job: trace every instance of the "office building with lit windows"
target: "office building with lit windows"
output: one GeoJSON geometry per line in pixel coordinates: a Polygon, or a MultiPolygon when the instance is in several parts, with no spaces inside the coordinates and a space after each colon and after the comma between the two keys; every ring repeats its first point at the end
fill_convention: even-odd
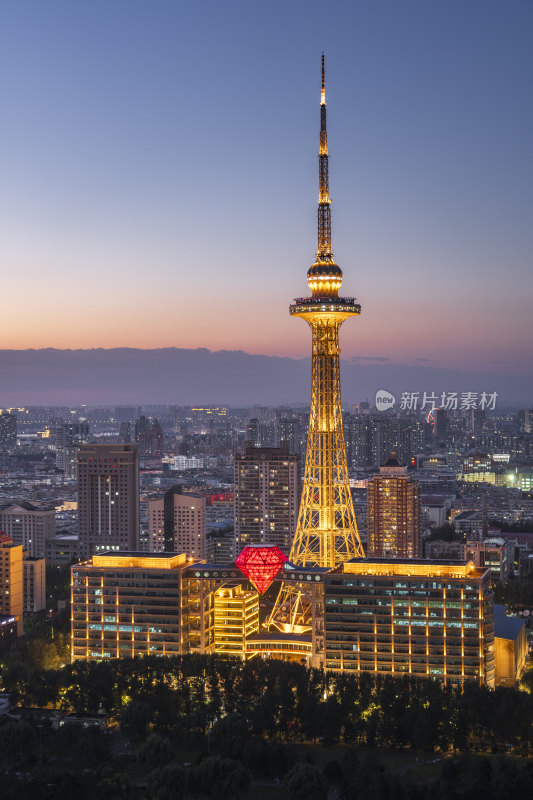
{"type": "Polygon", "coordinates": [[[139,471],[137,447],[132,444],[81,444],[78,456],[78,527],[80,552],[84,558],[100,552],[123,550],[132,551],[138,550],[139,536],[139,471]]]}
{"type": "Polygon", "coordinates": [[[214,653],[214,595],[210,581],[200,581],[194,573],[195,562],[184,554],[166,553],[132,553],[110,552],[102,555],[94,555],[88,562],[72,566],[71,571],[71,658],[85,660],[134,657],[138,655],[175,655],[191,652],[214,653]]]}
{"type": "Polygon", "coordinates": [[[249,545],[277,545],[285,553],[289,553],[297,523],[300,482],[300,456],[289,454],[286,448],[267,448],[248,446],[246,452],[235,456],[234,463],[234,515],[237,552],[249,545]]]}
{"type": "Polygon", "coordinates": [[[329,670],[394,676],[405,675],[435,678],[446,684],[460,684],[468,679],[494,687],[494,623],[493,594],[490,588],[490,570],[476,568],[472,562],[432,562],[409,559],[356,559],[346,562],[324,577],[325,639],[325,668],[329,670]]]}

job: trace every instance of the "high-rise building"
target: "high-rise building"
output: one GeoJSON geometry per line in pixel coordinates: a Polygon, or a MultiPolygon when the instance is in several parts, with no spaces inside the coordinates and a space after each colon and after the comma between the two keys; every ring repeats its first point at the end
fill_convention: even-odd
{"type": "Polygon", "coordinates": [[[110,550],[137,550],[139,537],[139,473],[137,449],[133,444],[85,444],[80,447],[78,458],[78,527],[80,552],[85,558],[93,554],[110,550]]]}
{"type": "Polygon", "coordinates": [[[402,466],[394,452],[368,485],[367,501],[368,507],[368,546],[369,556],[376,558],[421,558],[421,499],[420,486],[408,473],[407,466],[402,466]]]}
{"type": "MultiPolygon", "coordinates": [[[[322,78],[320,112],[318,229],[318,244],[315,261],[308,270],[307,281],[312,297],[296,299],[290,307],[290,314],[303,319],[310,325],[312,336],[311,403],[303,488],[296,532],[290,553],[290,561],[299,566],[314,566],[330,568],[351,558],[364,555],[357,528],[349,481],[340,392],[339,328],[344,321],[360,314],[360,305],[351,297],[338,297],[344,274],[333,258],[331,243],[331,215],[329,191],[324,61],[322,55],[322,78]]],[[[303,584],[283,584],[269,621],[271,627],[293,633],[311,632],[314,651],[319,652],[323,645],[323,621],[314,612],[308,591],[303,584]]]]}
{"type": "Polygon", "coordinates": [[[87,441],[90,433],[90,427],[88,423],[67,423],[58,421],[57,424],[52,426],[52,433],[54,445],[54,449],[57,451],[74,446],[83,442],[87,441]]]}
{"type": "Polygon", "coordinates": [[[395,451],[402,462],[406,463],[410,461],[411,457],[423,449],[424,441],[424,424],[420,421],[385,414],[375,415],[364,415],[360,414],[352,416],[349,420],[347,428],[347,443],[349,458],[349,464],[352,469],[358,469],[381,466],[386,462],[391,451],[395,451]]]}
{"type": "Polygon", "coordinates": [[[181,485],[172,486],[162,497],[148,500],[149,528],[149,552],[185,552],[189,558],[201,559],[205,557],[206,547],[206,498],[200,495],[183,493],[181,485]]]}
{"type": "Polygon", "coordinates": [[[23,547],[14,543],[11,537],[4,532],[0,532],[0,617],[15,617],[18,637],[22,634],[23,628],[23,547]]]}
{"type": "Polygon", "coordinates": [[[16,449],[17,441],[17,415],[6,412],[2,412],[0,415],[0,452],[8,453],[12,452],[16,449]]]}
{"type": "Polygon", "coordinates": [[[46,609],[46,563],[45,558],[36,558],[28,557],[23,559],[23,594],[24,612],[34,613],[46,609]]]}
{"type": "Polygon", "coordinates": [[[148,429],[146,436],[146,452],[147,454],[160,457],[164,452],[164,433],[158,420],[154,420],[148,429]]]}
{"type": "Polygon", "coordinates": [[[296,415],[288,417],[281,417],[279,421],[279,438],[280,446],[285,447],[291,455],[305,455],[304,432],[302,428],[300,417],[296,415]]]}
{"type": "Polygon", "coordinates": [[[437,443],[442,446],[446,444],[448,433],[448,412],[444,409],[436,409],[435,414],[435,429],[434,433],[437,443]]]}
{"type": "Polygon", "coordinates": [[[235,560],[236,554],[236,546],[234,530],[221,530],[214,529],[207,532],[206,545],[206,556],[208,563],[215,564],[230,564],[235,560]]]}
{"type": "Polygon", "coordinates": [[[119,443],[131,443],[131,425],[130,421],[124,421],[120,423],[119,436],[119,443]]]}
{"type": "Polygon", "coordinates": [[[298,455],[289,455],[285,448],[260,448],[248,444],[246,453],[234,456],[234,521],[237,552],[247,545],[258,544],[268,544],[277,545],[285,553],[289,552],[296,527],[300,482],[300,464],[298,455]]]}
{"type": "Polygon", "coordinates": [[[45,508],[39,507],[27,501],[20,501],[15,503],[11,503],[0,506],[0,529],[13,539],[14,545],[21,545],[28,554],[35,558],[45,558],[46,542],[55,536],[56,526],[55,508],[45,508]]]}
{"type": "Polygon", "coordinates": [[[73,446],[71,447],[65,447],[56,452],[56,465],[57,469],[62,470],[64,474],[64,480],[75,481],[77,477],[78,451],[77,447],[73,446]]]}
{"type": "Polygon", "coordinates": [[[66,423],[59,420],[56,425],[52,426],[52,431],[53,445],[56,452],[56,467],[63,471],[65,480],[76,480],[77,476],[78,450],[80,444],[88,441],[90,430],[89,423],[66,423]]]}
{"type": "Polygon", "coordinates": [[[135,422],[135,441],[138,447],[138,452],[141,457],[147,454],[148,448],[148,441],[150,425],[148,419],[142,414],[135,422]]]}

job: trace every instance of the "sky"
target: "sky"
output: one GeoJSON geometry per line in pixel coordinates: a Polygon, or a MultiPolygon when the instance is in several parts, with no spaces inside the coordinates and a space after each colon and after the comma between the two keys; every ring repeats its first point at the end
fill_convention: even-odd
{"type": "Polygon", "coordinates": [[[533,83],[533,3],[529,0],[355,0],[351,2],[292,0],[270,2],[146,0],[0,0],[0,264],[3,295],[0,349],[55,348],[166,347],[240,350],[253,354],[308,357],[311,339],[306,325],[287,314],[291,299],[307,294],[306,273],[315,256],[320,57],[325,51],[334,257],[344,271],[343,294],[358,297],[363,314],[345,325],[341,333],[342,357],[363,363],[405,364],[515,375],[532,371],[533,122],[531,87],[533,83]]]}

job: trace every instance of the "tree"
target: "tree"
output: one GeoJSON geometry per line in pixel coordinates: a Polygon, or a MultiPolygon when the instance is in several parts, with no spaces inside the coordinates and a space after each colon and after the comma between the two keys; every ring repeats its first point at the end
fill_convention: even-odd
{"type": "Polygon", "coordinates": [[[208,757],[200,762],[190,773],[190,786],[194,793],[203,794],[213,800],[238,800],[247,793],[250,783],[250,774],[239,762],[229,759],[214,757],[208,757]]]}
{"type": "Polygon", "coordinates": [[[152,800],[184,800],[188,797],[187,786],[187,774],[184,768],[176,762],[171,762],[165,766],[151,773],[148,780],[148,797],[152,800]]]}
{"type": "Polygon", "coordinates": [[[153,710],[149,704],[134,700],[122,709],[120,716],[120,723],[121,731],[128,734],[142,738],[146,735],[148,726],[153,718],[153,710]]]}
{"type": "Polygon", "coordinates": [[[162,737],[156,734],[150,734],[138,750],[138,757],[140,761],[147,762],[154,767],[162,766],[172,761],[174,755],[169,741],[166,737],[162,737]]]}
{"type": "Polygon", "coordinates": [[[26,722],[10,722],[0,727],[0,763],[7,767],[11,767],[24,761],[31,753],[35,746],[35,733],[32,727],[26,722]]]}
{"type": "Polygon", "coordinates": [[[298,762],[289,773],[286,780],[286,784],[290,800],[327,800],[328,792],[328,787],[326,779],[320,770],[313,765],[303,762],[298,762]]]}

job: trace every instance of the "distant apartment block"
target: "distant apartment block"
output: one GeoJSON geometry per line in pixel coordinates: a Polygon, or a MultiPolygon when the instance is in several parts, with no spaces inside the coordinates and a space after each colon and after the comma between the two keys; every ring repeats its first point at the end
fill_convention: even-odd
{"type": "Polygon", "coordinates": [[[172,487],[161,497],[148,500],[149,514],[149,552],[185,552],[189,558],[205,559],[206,549],[206,499],[201,495],[183,493],[181,485],[172,487]]]}
{"type": "Polygon", "coordinates": [[[15,503],[7,504],[0,507],[0,528],[13,539],[14,544],[23,546],[24,550],[31,556],[35,558],[44,558],[47,540],[54,536],[56,523],[55,508],[42,508],[26,501],[20,501],[15,503]]]}
{"type": "Polygon", "coordinates": [[[6,412],[0,413],[0,452],[9,453],[15,451],[17,444],[17,415],[6,412]]]}

